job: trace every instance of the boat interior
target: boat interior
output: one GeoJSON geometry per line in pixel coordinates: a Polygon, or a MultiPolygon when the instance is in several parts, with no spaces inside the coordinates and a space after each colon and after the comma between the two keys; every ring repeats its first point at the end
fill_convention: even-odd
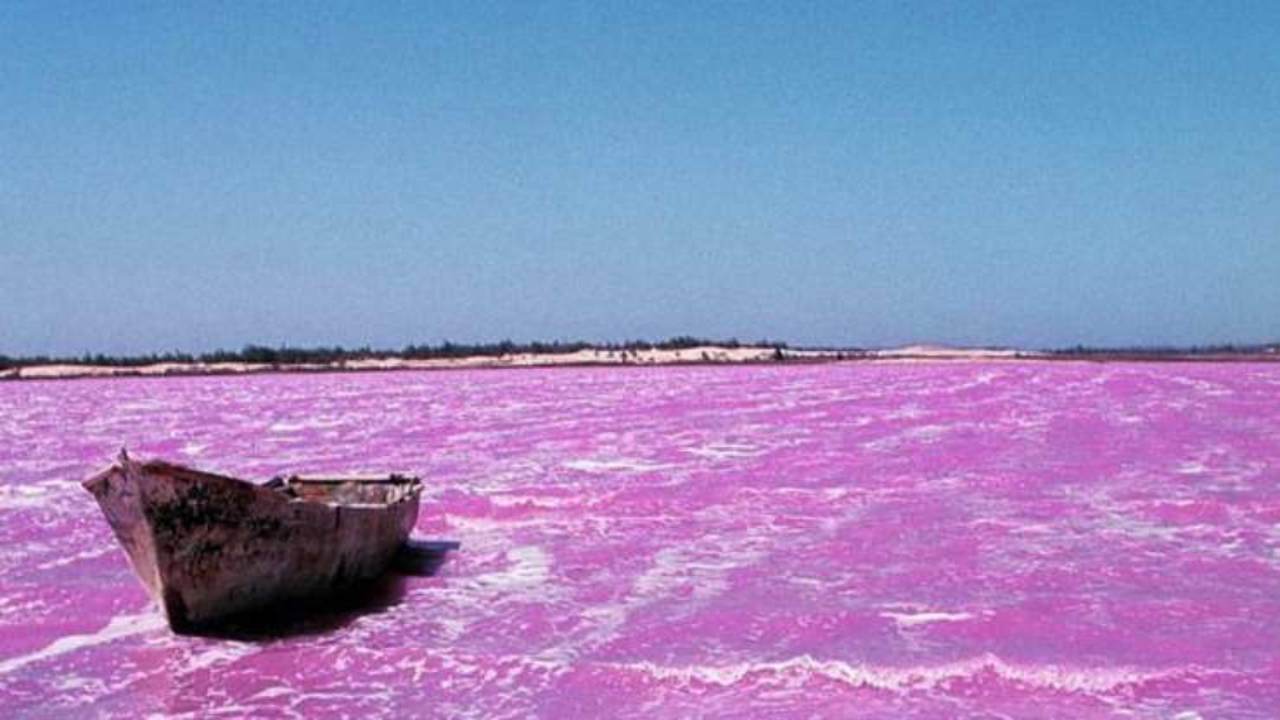
{"type": "Polygon", "coordinates": [[[316,477],[294,476],[273,479],[265,486],[302,500],[343,505],[388,505],[409,497],[420,488],[419,478],[399,475],[374,477],[316,477]]]}

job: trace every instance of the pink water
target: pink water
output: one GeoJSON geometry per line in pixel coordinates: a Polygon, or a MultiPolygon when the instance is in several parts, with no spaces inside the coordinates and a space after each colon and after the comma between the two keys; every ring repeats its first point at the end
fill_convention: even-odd
{"type": "Polygon", "coordinates": [[[1275,718],[1280,715],[1280,365],[854,364],[798,367],[575,369],[0,383],[0,704],[6,717],[190,715],[276,717],[975,717],[1275,718]],[[122,443],[134,450],[258,478],[289,471],[410,470],[428,482],[417,535],[462,542],[435,576],[405,579],[388,600],[320,627],[252,640],[174,637],[163,627],[78,478],[107,462],[122,443]]]}

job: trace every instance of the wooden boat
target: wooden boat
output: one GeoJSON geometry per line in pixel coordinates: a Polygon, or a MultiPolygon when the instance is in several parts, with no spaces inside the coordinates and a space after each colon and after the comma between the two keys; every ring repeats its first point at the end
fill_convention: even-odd
{"type": "Polygon", "coordinates": [[[376,578],[384,572],[416,523],[421,486],[417,477],[278,477],[263,486],[158,460],[137,462],[123,451],[115,464],[82,483],[95,497],[143,585],[163,609],[174,632],[189,632],[236,614],[281,602],[322,596],[376,578]]]}

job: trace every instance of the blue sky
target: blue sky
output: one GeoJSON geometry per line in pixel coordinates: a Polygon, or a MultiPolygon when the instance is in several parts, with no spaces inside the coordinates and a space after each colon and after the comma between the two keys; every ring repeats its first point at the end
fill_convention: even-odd
{"type": "Polygon", "coordinates": [[[920,341],[1038,346],[1276,340],[1280,326],[1280,3],[686,3],[377,3],[177,4],[8,2],[0,14],[0,354],[127,352],[286,343],[394,346],[443,340],[613,339],[691,334],[825,344],[884,345],[920,341]]]}

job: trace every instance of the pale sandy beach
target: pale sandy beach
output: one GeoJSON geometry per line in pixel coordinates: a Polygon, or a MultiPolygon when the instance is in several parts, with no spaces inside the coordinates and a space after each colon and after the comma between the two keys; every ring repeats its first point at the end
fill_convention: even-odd
{"type": "Polygon", "coordinates": [[[451,358],[406,358],[393,355],[325,363],[248,363],[244,362],[186,363],[166,362],[143,365],[121,366],[65,363],[34,365],[0,370],[0,380],[19,380],[210,375],[240,375],[273,372],[320,372],[560,367],[585,366],[655,366],[708,364],[743,364],[783,362],[802,363],[831,362],[916,363],[960,361],[975,362],[1050,361],[1102,362],[1111,361],[1250,361],[1257,362],[1280,361],[1280,354],[1274,351],[1247,353],[1176,353],[1145,355],[1120,352],[1075,356],[1032,350],[1005,348],[972,348],[922,344],[884,349],[779,349],[767,346],[727,346],[709,345],[678,349],[617,350],[587,349],[565,353],[515,353],[503,355],[479,355],[451,358]]]}
{"type": "MultiPolygon", "coordinates": [[[[28,366],[0,371],[0,379],[63,379],[87,377],[123,377],[189,375],[234,375],[267,372],[300,372],[443,369],[607,365],[672,365],[702,363],[725,364],[772,362],[777,360],[775,347],[743,347],[699,346],[684,349],[618,350],[587,349],[569,353],[517,353],[497,356],[481,355],[456,358],[413,359],[393,356],[323,363],[279,364],[232,362],[218,363],[159,363],[136,366],[116,366],[81,364],[55,364],[28,366]]],[[[830,361],[846,357],[847,353],[839,351],[783,349],[782,356],[787,361],[830,361]]]]}

